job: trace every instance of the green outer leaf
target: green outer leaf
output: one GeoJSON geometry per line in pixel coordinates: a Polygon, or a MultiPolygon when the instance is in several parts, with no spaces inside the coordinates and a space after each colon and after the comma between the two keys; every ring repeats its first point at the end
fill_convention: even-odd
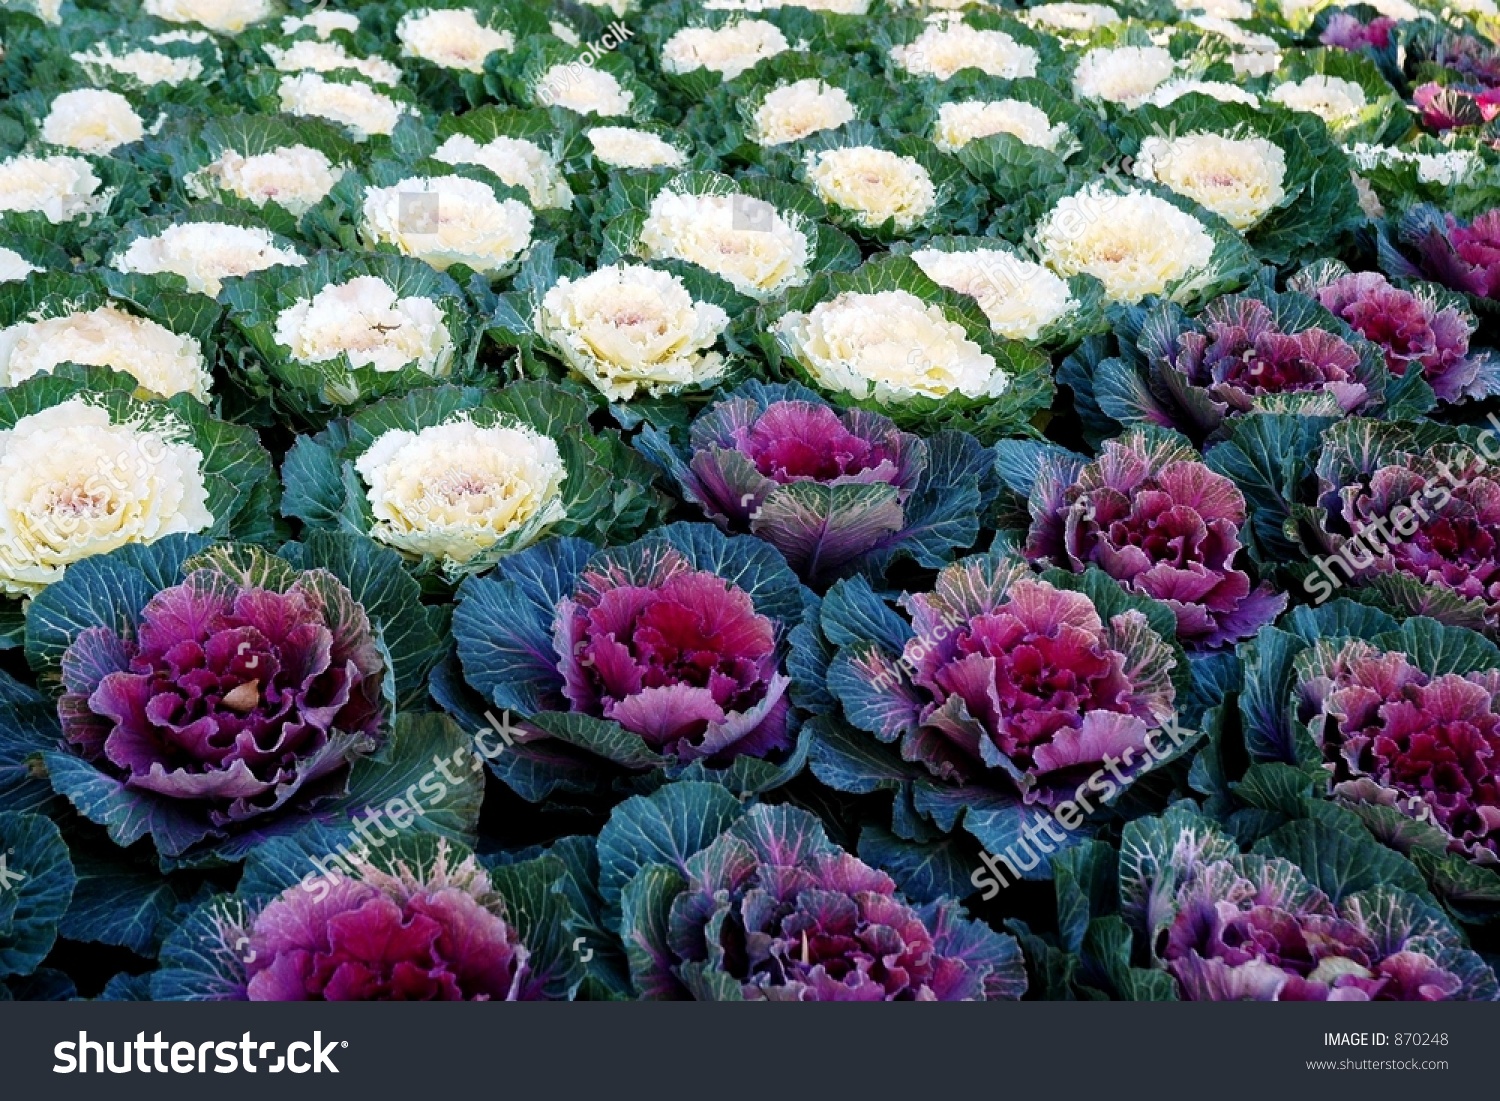
{"type": "Polygon", "coordinates": [[[578,952],[574,951],[571,927],[576,916],[566,894],[557,888],[565,872],[565,864],[557,856],[545,855],[529,861],[492,867],[490,871],[495,888],[505,898],[507,915],[514,923],[522,941],[531,954],[527,964],[531,974],[546,976],[545,991],[553,999],[570,999],[585,978],[585,967],[578,952]]]}
{"type": "Polygon", "coordinates": [[[60,733],[55,704],[48,700],[44,702],[0,704],[0,810],[49,813],[56,812],[55,795],[48,781],[43,763],[43,754],[57,745],[60,733]]]}
{"type": "Polygon", "coordinates": [[[448,649],[448,607],[422,605],[420,587],[404,570],[398,554],[361,536],[315,530],[306,534],[303,542],[286,544],[277,554],[300,570],[326,569],[343,583],[379,630],[393,663],[398,701],[405,707],[417,707],[426,700],[427,676],[448,649]]]}
{"type": "Polygon", "coordinates": [[[652,795],[632,797],[616,807],[598,837],[599,890],[610,909],[620,905],[622,889],[638,871],[649,864],[664,864],[685,873],[688,860],[742,816],[741,804],[725,789],[712,783],[684,782],[665,786],[652,795]]]}
{"type": "Polygon", "coordinates": [[[622,913],[621,928],[633,983],[639,996],[646,999],[680,999],[687,994],[673,968],[673,956],[667,945],[669,916],[672,902],[687,886],[687,880],[676,868],[653,864],[641,868],[618,892],[622,913]]]}
{"type": "Polygon", "coordinates": [[[0,977],[29,974],[51,949],[58,934],[58,926],[68,908],[77,882],[67,848],[56,825],[39,815],[0,812],[0,856],[5,857],[5,889],[0,892],[0,977]]]}
{"type": "Polygon", "coordinates": [[[1427,899],[1431,898],[1422,875],[1406,858],[1382,846],[1368,835],[1355,819],[1350,816],[1326,821],[1299,820],[1290,822],[1256,844],[1252,851],[1260,855],[1285,857],[1302,869],[1309,879],[1337,904],[1350,895],[1377,886],[1393,886],[1427,899]]]}
{"type": "Polygon", "coordinates": [[[915,902],[924,903],[943,898],[961,898],[972,892],[973,885],[970,879],[973,863],[970,848],[957,839],[947,838],[925,844],[914,843],[878,826],[871,825],[861,829],[857,850],[859,858],[891,875],[904,895],[915,902]]]}
{"type": "Polygon", "coordinates": [[[414,818],[412,829],[467,844],[472,843],[483,799],[484,781],[475,742],[444,714],[399,714],[389,747],[377,757],[363,758],[355,763],[347,795],[319,810],[319,819],[350,823],[370,810],[388,807],[391,800],[416,794],[422,809],[414,818]],[[438,762],[453,762],[448,770],[459,775],[462,783],[456,787],[444,778],[438,762]],[[440,800],[433,793],[440,788],[444,793],[440,800]]]}
{"type": "Polygon", "coordinates": [[[117,854],[86,854],[81,850],[75,854],[74,863],[77,880],[71,903],[59,926],[60,934],[72,940],[118,945],[147,958],[155,955],[158,943],[184,899],[177,883],[163,876],[155,866],[125,863],[117,854]]]}
{"type": "Polygon", "coordinates": [[[662,765],[667,760],[649,748],[640,736],[611,721],[594,718],[585,714],[566,712],[539,712],[530,719],[531,723],[550,736],[571,745],[578,747],[628,769],[644,769],[662,765]]]}

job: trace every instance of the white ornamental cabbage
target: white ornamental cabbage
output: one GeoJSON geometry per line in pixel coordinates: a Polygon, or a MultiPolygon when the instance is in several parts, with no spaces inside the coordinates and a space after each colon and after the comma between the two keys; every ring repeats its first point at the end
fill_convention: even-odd
{"type": "Polygon", "coordinates": [[[352,34],[358,31],[360,25],[358,17],[352,13],[323,10],[317,10],[302,16],[288,16],[283,18],[281,25],[282,35],[290,37],[304,30],[309,30],[319,39],[329,39],[333,33],[341,31],[352,34]]]}
{"type": "Polygon", "coordinates": [[[43,270],[33,265],[20,254],[11,249],[0,246],[0,283],[23,280],[32,273],[43,270]]]}
{"type": "Polygon", "coordinates": [[[1253,5],[1246,0],[1174,0],[1174,4],[1180,12],[1186,15],[1196,12],[1204,13],[1202,17],[1226,21],[1249,19],[1254,15],[1253,5]]]}
{"type": "Polygon", "coordinates": [[[34,595],[62,578],[67,565],[133,543],[149,543],[172,534],[202,532],[213,524],[203,472],[203,456],[177,433],[145,425],[113,424],[108,411],[77,397],[21,418],[12,428],[0,431],[0,590],[13,595],[34,595]]]}
{"type": "Polygon", "coordinates": [[[0,162],[0,212],[42,213],[53,225],[90,217],[108,210],[113,193],[101,190],[102,182],[86,159],[66,155],[44,156],[19,155],[0,162]]]}
{"type": "Polygon", "coordinates": [[[415,296],[400,297],[390,285],[377,276],[356,276],[345,282],[325,286],[310,298],[302,298],[278,314],[273,339],[297,362],[309,365],[332,362],[346,355],[352,368],[372,368],[379,373],[393,373],[411,365],[431,377],[443,377],[450,372],[454,346],[442,308],[430,298],[415,296]]]}
{"type": "Polygon", "coordinates": [[[1036,51],[1001,31],[977,29],[962,23],[928,24],[917,38],[907,45],[892,47],[891,57],[902,70],[914,76],[930,76],[945,81],[962,70],[972,68],[1001,79],[1013,79],[1036,76],[1039,57],[1036,51]]]}
{"type": "Polygon", "coordinates": [[[1432,19],[1431,15],[1406,0],[1370,0],[1370,4],[1379,14],[1398,22],[1411,22],[1419,20],[1432,19]]]}
{"type": "Polygon", "coordinates": [[[349,70],[379,84],[392,85],[399,83],[402,75],[399,67],[381,58],[355,56],[338,42],[302,39],[284,47],[268,43],[263,49],[277,71],[289,73],[308,72],[326,73],[349,70]]]}
{"type": "Polygon", "coordinates": [[[139,384],[141,397],[167,398],[185,392],[206,403],[212,382],[202,350],[195,339],[179,334],[151,320],[135,316],[110,304],[93,309],[45,319],[26,321],[0,329],[0,386],[10,387],[36,375],[49,374],[63,363],[112,368],[132,376],[139,384]]]}
{"type": "Polygon", "coordinates": [[[659,167],[682,168],[688,159],[677,147],[649,132],[626,127],[593,127],[585,132],[595,158],[606,165],[619,168],[649,169],[659,167]]]}
{"type": "Polygon", "coordinates": [[[769,147],[803,139],[811,134],[839,127],[856,118],[857,112],[847,92],[815,78],[807,78],[776,87],[767,93],[752,114],[751,137],[759,145],[769,147]]]}
{"type": "Polygon", "coordinates": [[[1452,187],[1469,182],[1484,170],[1484,161],[1474,150],[1456,149],[1430,154],[1398,147],[1359,143],[1348,149],[1351,159],[1360,171],[1368,172],[1380,167],[1393,167],[1405,164],[1415,165],[1419,182],[1447,187],[1452,187]]]}
{"type": "Polygon", "coordinates": [[[274,0],[144,0],[143,7],[145,14],[176,23],[195,23],[219,34],[235,35],[252,25],[269,17],[275,12],[274,0]]]}
{"type": "Polygon", "coordinates": [[[914,159],[870,146],[852,146],[814,152],[808,155],[806,174],[807,182],[821,200],[852,213],[858,223],[868,228],[877,228],[892,218],[897,231],[910,230],[937,206],[936,188],[928,171],[914,159]]]}
{"type": "Polygon", "coordinates": [[[1359,115],[1369,105],[1364,90],[1359,84],[1338,77],[1316,74],[1299,81],[1280,84],[1270,92],[1270,100],[1290,109],[1315,114],[1331,126],[1337,127],[1359,115]]]}
{"type": "Polygon", "coordinates": [[[680,259],[699,265],[726,280],[740,293],[763,300],[788,287],[807,282],[811,248],[806,233],[779,213],[771,204],[743,194],[727,195],[691,194],[665,189],[655,195],[637,241],[642,255],[648,259],[680,259]]]}
{"type": "Polygon", "coordinates": [[[940,105],[933,135],[934,144],[946,152],[953,152],[975,140],[1003,133],[1010,134],[1028,145],[1055,152],[1070,136],[1069,128],[1063,122],[1054,126],[1045,112],[1034,105],[1020,100],[1005,99],[992,101],[949,102],[940,105]]]}
{"type": "Polygon", "coordinates": [[[1223,218],[1238,230],[1245,231],[1260,222],[1287,197],[1284,185],[1287,169],[1285,154],[1279,146],[1261,137],[1232,138],[1212,133],[1195,133],[1172,138],[1150,137],[1144,140],[1131,170],[1138,178],[1159,182],[1223,218]]]}
{"type": "Polygon", "coordinates": [[[72,60],[79,65],[96,81],[110,74],[129,77],[146,86],[162,84],[173,87],[200,78],[205,70],[202,60],[195,56],[176,56],[149,50],[135,49],[120,53],[113,52],[107,43],[98,43],[91,50],[72,53],[72,60]]]}
{"type": "Polygon", "coordinates": [[[1026,8],[1021,14],[1028,22],[1039,24],[1054,30],[1087,32],[1119,23],[1122,18],[1114,8],[1104,4],[1071,2],[1067,0],[1026,8]]]}
{"type": "Polygon", "coordinates": [[[1042,219],[1035,233],[1044,263],[1064,276],[1089,273],[1102,282],[1109,300],[1133,304],[1149,294],[1164,294],[1171,285],[1178,284],[1180,292],[1191,287],[1189,277],[1207,268],[1214,250],[1214,240],[1200,221],[1157,196],[1131,189],[1119,194],[1098,182],[1064,198],[1042,219]]]}
{"type": "Polygon", "coordinates": [[[760,19],[743,19],[718,28],[702,27],[686,27],[673,34],[664,44],[661,51],[661,64],[664,71],[678,75],[705,68],[728,80],[740,75],[762,60],[788,51],[792,46],[775,24],[760,19]]]}
{"type": "Polygon", "coordinates": [[[499,424],[483,427],[466,418],[414,431],[399,429],[383,432],[354,465],[363,481],[374,521],[370,537],[406,553],[440,559],[449,568],[462,568],[501,543],[512,551],[524,548],[566,517],[561,490],[567,473],[556,442],[528,427],[499,424]]]}
{"type": "Polygon", "coordinates": [[[1080,97],[1100,99],[1130,107],[1137,106],[1173,75],[1175,64],[1169,51],[1159,46],[1125,46],[1090,50],[1079,62],[1074,72],[1073,85],[1075,91],[1080,97]]]}
{"type": "Polygon", "coordinates": [[[292,249],[278,247],[271,233],[263,228],[212,222],[185,222],[168,227],[155,236],[138,237],[111,259],[111,267],[123,272],[145,274],[174,274],[182,277],[191,291],[217,297],[225,279],[242,276],[278,265],[304,266],[307,259],[292,249]]]}
{"type": "Polygon", "coordinates": [[[534,321],[538,332],[568,365],[613,401],[628,401],[643,389],[654,397],[718,379],[726,366],[723,357],[713,348],[730,322],[727,313],[715,304],[695,301],[678,276],[641,265],[623,264],[606,267],[579,279],[561,278],[544,296],[534,321]]]}
{"type": "Polygon", "coordinates": [[[788,7],[847,15],[866,15],[873,0],[705,0],[702,6],[706,10],[716,10],[750,12],[773,11],[788,7]]]}
{"type": "Polygon", "coordinates": [[[55,97],[41,123],[40,134],[42,141],[86,153],[106,154],[122,145],[140,140],[145,134],[144,122],[124,96],[112,91],[97,89],[80,89],[62,93],[55,97]]]}
{"type": "Polygon", "coordinates": [[[1274,53],[1279,49],[1275,39],[1269,36],[1249,31],[1231,20],[1211,15],[1197,15],[1188,21],[1188,25],[1202,29],[1225,39],[1235,45],[1251,52],[1274,53]]]}
{"type": "Polygon", "coordinates": [[[1274,51],[1248,51],[1231,54],[1228,60],[1235,74],[1242,78],[1251,78],[1269,75],[1281,67],[1282,57],[1280,50],[1274,51]]]}
{"type": "Polygon", "coordinates": [[[612,117],[630,114],[635,94],[624,87],[615,75],[579,61],[553,65],[539,79],[533,90],[533,98],[543,106],[557,106],[585,115],[612,117]]]}
{"type": "Polygon", "coordinates": [[[193,45],[214,44],[214,55],[222,60],[222,53],[219,49],[212,35],[205,31],[195,31],[179,29],[155,34],[148,36],[146,40],[150,45],[161,46],[182,43],[193,45]]]}
{"type": "Polygon", "coordinates": [[[359,141],[374,135],[390,135],[402,116],[411,111],[407,106],[358,81],[346,82],[331,80],[313,71],[284,76],[279,84],[278,93],[281,110],[294,115],[317,117],[332,121],[348,128],[359,141]]]}
{"type": "Polygon", "coordinates": [[[1259,101],[1256,95],[1236,85],[1225,82],[1205,81],[1186,79],[1173,79],[1159,86],[1144,102],[1153,106],[1165,107],[1186,95],[1196,93],[1206,95],[1221,102],[1240,103],[1253,107],[1258,105],[1259,101]]]}
{"type": "Polygon", "coordinates": [[[975,299],[996,333],[1010,340],[1035,341],[1048,327],[1077,309],[1079,305],[1065,280],[1043,266],[997,249],[979,249],[968,251],[946,251],[923,249],[912,252],[911,258],[931,280],[948,289],[975,299]]]}
{"type": "Polygon", "coordinates": [[[396,35],[402,46],[401,56],[418,58],[443,68],[478,73],[483,72],[486,60],[492,53],[513,51],[516,37],[508,30],[497,30],[480,23],[474,10],[460,8],[447,9],[424,9],[407,12],[397,24],[396,35]]]}
{"type": "Polygon", "coordinates": [[[217,191],[227,192],[258,206],[273,202],[299,217],[322,201],[335,187],[346,169],[336,165],[321,151],[301,144],[293,144],[246,156],[232,150],[225,150],[210,164],[186,177],[184,183],[189,194],[196,198],[211,199],[217,191]]]}
{"type": "Polygon", "coordinates": [[[460,263],[487,275],[498,275],[511,267],[530,244],[535,217],[526,205],[512,198],[498,199],[490,185],[458,175],[406,179],[389,187],[368,189],[363,199],[360,230],[367,243],[394,245],[403,255],[414,256],[441,271],[460,263]]]}
{"type": "Polygon", "coordinates": [[[468,164],[484,167],[508,185],[522,188],[527,192],[532,205],[538,209],[565,209],[572,205],[573,194],[555,159],[532,140],[498,135],[483,143],[465,134],[454,134],[446,139],[432,155],[434,159],[451,165],[468,164]]]}
{"type": "Polygon", "coordinates": [[[867,293],[846,292],[803,313],[789,312],[778,321],[775,332],[785,352],[802,365],[821,387],[862,400],[871,398],[883,404],[899,403],[920,397],[942,399],[956,393],[971,399],[997,397],[1009,387],[1010,376],[937,305],[930,305],[906,290],[867,293]]]}

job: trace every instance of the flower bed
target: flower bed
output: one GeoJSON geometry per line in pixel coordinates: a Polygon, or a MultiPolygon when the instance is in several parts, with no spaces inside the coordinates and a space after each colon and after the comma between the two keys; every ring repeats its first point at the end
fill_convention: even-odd
{"type": "Polygon", "coordinates": [[[1499,1000],[1500,908],[1500,83],[1500,15],[1492,1],[1039,3],[919,0],[334,0],[3,0],[0,35],[0,998],[259,1000],[1499,1000]]]}

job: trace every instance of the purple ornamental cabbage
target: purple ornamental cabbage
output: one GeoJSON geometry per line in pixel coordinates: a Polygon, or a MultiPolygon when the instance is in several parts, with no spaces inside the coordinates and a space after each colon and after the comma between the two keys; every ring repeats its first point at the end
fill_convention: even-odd
{"type": "Polygon", "coordinates": [[[790,632],[816,600],[768,544],[745,536],[729,536],[709,524],[673,524],[629,545],[601,550],[581,539],[551,539],[503,560],[494,572],[464,583],[452,623],[465,684],[450,676],[434,677],[433,692],[441,704],[468,725],[484,725],[486,709],[524,720],[516,745],[490,762],[493,769],[525,798],[538,802],[560,787],[582,793],[612,781],[600,758],[631,772],[735,769],[736,783],[760,790],[789,778],[802,762],[795,752],[801,722],[791,706],[785,663],[790,632]]]}
{"type": "Polygon", "coordinates": [[[1490,44],[1473,35],[1447,32],[1434,35],[1413,36],[1407,45],[1407,68],[1413,70],[1422,63],[1429,61],[1441,67],[1453,70],[1462,76],[1489,88],[1500,86],[1500,53],[1490,44]]]}
{"type": "Polygon", "coordinates": [[[1298,293],[1260,297],[1245,295],[1217,297],[1194,319],[1171,301],[1127,311],[1116,330],[1120,354],[1099,363],[1088,386],[1103,413],[1126,425],[1141,423],[1180,431],[1196,443],[1214,442],[1233,428],[1227,421],[1251,412],[1279,412],[1331,416],[1377,409],[1387,401],[1385,368],[1380,352],[1298,293]]]}
{"type": "Polygon", "coordinates": [[[1458,306],[1441,304],[1430,288],[1415,292],[1395,287],[1379,272],[1347,273],[1306,289],[1327,309],[1384,351],[1386,364],[1393,376],[1402,377],[1413,367],[1420,371],[1440,400],[1450,403],[1489,395],[1496,385],[1488,354],[1470,355],[1469,343],[1477,322],[1458,306]]]}
{"type": "Polygon", "coordinates": [[[1325,548],[1321,573],[1309,577],[1308,591],[1337,582],[1376,587],[1382,601],[1408,614],[1425,614],[1443,622],[1495,634],[1500,631],[1500,487],[1487,460],[1469,445],[1413,432],[1409,427],[1354,420],[1332,426],[1325,434],[1316,469],[1325,548]]]}
{"type": "Polygon", "coordinates": [[[64,693],[57,704],[64,736],[74,752],[129,792],[162,806],[161,827],[152,827],[159,849],[174,856],[204,838],[225,836],[257,825],[264,816],[284,813],[342,791],[353,761],[380,746],[387,717],[381,691],[387,668],[367,615],[340,581],[325,570],[296,571],[273,559],[279,570],[266,570],[258,582],[226,563],[193,570],[180,583],[158,591],[141,609],[135,630],[123,633],[113,626],[93,626],[79,633],[60,659],[64,693]]]}
{"type": "Polygon", "coordinates": [[[350,832],[314,823],[296,832],[272,837],[250,853],[236,893],[212,895],[174,927],[160,950],[160,968],[150,977],[151,998],[162,1001],[501,1001],[571,999],[586,977],[586,965],[563,931],[581,918],[559,886],[576,861],[591,859],[592,840],[567,838],[546,854],[489,868],[463,845],[421,830],[398,830],[352,854],[350,832]]]}
{"type": "MultiPolygon", "coordinates": [[[[1170,641],[1172,621],[1166,610],[1131,596],[1097,574],[1081,579],[1057,572],[1039,578],[1025,563],[995,555],[966,558],[940,571],[931,593],[909,594],[900,600],[911,616],[911,635],[898,655],[874,643],[855,641],[841,649],[829,666],[828,685],[852,724],[888,743],[899,739],[901,756],[946,785],[1020,795],[1023,802],[1053,806],[1076,794],[1080,781],[1122,759],[1129,768],[1149,760],[1148,735],[1175,717],[1182,654],[1170,641]]],[[[844,590],[824,611],[874,597],[863,586],[844,590]]],[[[839,634],[825,618],[827,633],[839,634]]]]}
{"type": "Polygon", "coordinates": [[[966,917],[956,903],[945,900],[918,907],[900,897],[891,878],[830,843],[816,818],[798,808],[758,805],[685,863],[685,876],[660,866],[645,868],[625,890],[624,925],[632,942],[633,980],[645,997],[770,1001],[964,1001],[1017,999],[1026,991],[1026,974],[1016,941],[966,917]],[[674,888],[668,903],[657,892],[633,889],[652,875],[669,876],[674,888]]]}
{"type": "Polygon", "coordinates": [[[1131,590],[1168,605],[1177,616],[1177,638],[1189,649],[1217,648],[1248,637],[1279,614],[1288,600],[1267,583],[1255,584],[1247,571],[1240,530],[1247,520],[1246,500],[1232,481],[1206,467],[1195,452],[1176,438],[1146,430],[1134,430],[1106,443],[1094,462],[1047,453],[1031,490],[1032,523],[1025,551],[1030,560],[1079,572],[1093,564],[1131,590]]]}
{"type": "Polygon", "coordinates": [[[1383,887],[1345,897],[1337,907],[1293,863],[1280,857],[1236,856],[1192,867],[1178,890],[1161,960],[1188,1001],[1439,1001],[1494,998],[1494,978],[1446,923],[1402,892],[1383,887]]]}
{"type": "Polygon", "coordinates": [[[1423,126],[1432,131],[1440,133],[1444,131],[1479,126],[1491,121],[1500,111],[1500,95],[1496,89],[1470,88],[1428,82],[1417,87],[1412,94],[1412,103],[1423,126]]]}
{"type": "Polygon", "coordinates": [[[923,565],[940,566],[954,547],[972,543],[980,531],[976,514],[988,496],[989,463],[979,443],[961,432],[947,431],[926,440],[900,430],[885,416],[857,409],[838,411],[804,386],[751,383],[707,407],[693,423],[685,451],[675,450],[664,432],[648,428],[638,440],[642,449],[673,476],[684,496],[725,531],[750,533],[774,545],[798,574],[811,583],[827,580],[867,565],[882,566],[896,550],[914,554],[923,565]]]}
{"type": "Polygon", "coordinates": [[[358,866],[358,879],[341,876],[311,892],[300,884],[286,889],[258,913],[249,927],[246,997],[253,1001],[516,1001],[541,997],[526,949],[487,873],[470,854],[454,862],[443,843],[434,866],[419,874],[404,865],[389,873],[366,863],[358,866]]]}
{"type": "Polygon", "coordinates": [[[1338,335],[1316,327],[1288,333],[1278,326],[1269,307],[1254,299],[1220,298],[1209,305],[1198,320],[1203,331],[1183,333],[1173,364],[1192,384],[1206,389],[1229,410],[1242,413],[1250,411],[1260,396],[1319,391],[1330,394],[1346,413],[1366,403],[1370,393],[1360,378],[1360,359],[1357,351],[1338,335]]]}
{"type": "Polygon", "coordinates": [[[1387,651],[1360,639],[1351,639],[1333,653],[1322,647],[1305,652],[1299,659],[1298,714],[1321,746],[1334,780],[1334,796],[1352,802],[1393,807],[1407,816],[1417,816],[1442,831],[1452,850],[1483,864],[1500,863],[1500,669],[1428,675],[1404,653],[1387,651]]]}
{"type": "Polygon", "coordinates": [[[1500,209],[1486,211],[1466,225],[1453,216],[1428,207],[1416,207],[1402,221],[1399,233],[1401,240],[1416,253],[1416,263],[1421,275],[1451,289],[1485,300],[1500,300],[1500,209]]]}
{"type": "Polygon", "coordinates": [[[742,754],[761,756],[790,745],[788,678],[778,670],[776,626],[757,611],[749,594],[711,572],[692,568],[681,554],[670,549],[632,566],[617,562],[583,572],[575,592],[559,604],[554,637],[568,702],[575,711],[612,720],[640,737],[653,749],[687,761],[742,754]]]}
{"type": "Polygon", "coordinates": [[[1323,45],[1350,51],[1355,51],[1366,48],[1377,50],[1384,50],[1390,44],[1390,35],[1396,24],[1394,20],[1384,16],[1377,16],[1365,24],[1349,12],[1337,12],[1330,18],[1319,39],[1323,45]]]}

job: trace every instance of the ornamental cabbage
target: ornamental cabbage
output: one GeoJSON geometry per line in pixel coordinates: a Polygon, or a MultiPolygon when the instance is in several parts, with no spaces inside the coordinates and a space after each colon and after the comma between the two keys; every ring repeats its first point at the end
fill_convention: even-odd
{"type": "Polygon", "coordinates": [[[614,871],[624,833],[650,814],[669,827],[702,840],[699,851],[687,850],[679,868],[650,863],[623,885],[623,915],[633,984],[644,998],[723,1001],[967,1001],[1017,999],[1026,990],[1026,977],[1016,940],[965,918],[957,904],[944,899],[919,907],[904,900],[890,877],[831,844],[815,816],[794,807],[759,805],[740,817],[723,804],[728,794],[710,785],[688,784],[661,797],[624,803],[600,836],[600,860],[607,876],[614,871]],[[728,825],[719,836],[703,836],[705,819],[728,825]]]}
{"type": "MultiPolygon", "coordinates": [[[[1187,671],[1185,657],[1171,639],[1173,620],[1166,607],[1130,595],[1094,569],[1082,578],[1056,570],[1039,575],[1020,560],[996,553],[962,559],[940,571],[931,592],[907,593],[898,600],[911,622],[896,616],[861,579],[841,582],[826,596],[819,625],[823,644],[802,631],[797,641],[806,666],[826,665],[826,693],[856,730],[836,736],[825,723],[814,760],[817,772],[831,784],[861,791],[866,768],[844,754],[885,758],[859,731],[900,749],[889,768],[910,775],[917,788],[917,806],[947,830],[966,808],[965,827],[995,853],[1016,842],[1025,819],[1023,805],[1058,806],[1076,795],[1090,777],[1150,760],[1149,738],[1179,715],[1187,671]]],[[[1091,788],[1093,801],[1107,804],[1133,777],[1117,776],[1091,788]]]]}
{"type": "MultiPolygon", "coordinates": [[[[1177,436],[1139,428],[1107,442],[1093,463],[1055,448],[1039,451],[1030,481],[1011,485],[1028,493],[1032,520],[1024,551],[1030,560],[1080,572],[1094,565],[1133,591],[1167,604],[1177,616],[1176,636],[1190,649],[1211,649],[1246,638],[1284,609],[1288,597],[1252,580],[1240,531],[1249,516],[1243,494],[1228,478],[1210,469],[1177,436]]],[[[1024,452],[1028,445],[1001,444],[1002,475],[1009,459],[1024,452]]]]}
{"type": "Polygon", "coordinates": [[[778,783],[799,768],[798,716],[792,706],[785,666],[789,630],[815,602],[774,550],[755,539],[725,535],[710,525],[673,524],[624,547],[599,550],[582,539],[554,538],[501,561],[493,574],[469,580],[460,588],[453,626],[464,677],[482,702],[466,703],[460,686],[442,678],[433,688],[441,703],[461,716],[480,716],[486,707],[506,709],[527,722],[515,751],[491,763],[503,776],[532,798],[559,785],[590,789],[601,775],[600,758],[628,771],[703,769],[778,783]]]}
{"type": "MultiPolygon", "coordinates": [[[[150,808],[131,829],[151,832],[161,852],[175,856],[195,844],[254,829],[263,818],[295,814],[344,789],[352,763],[381,746],[390,716],[383,688],[388,660],[366,613],[339,579],[324,569],[301,572],[258,551],[223,549],[181,563],[181,580],[162,588],[128,611],[127,629],[106,620],[79,628],[59,658],[63,692],[57,707],[68,749],[123,798],[150,808]]],[[[106,813],[97,802],[79,800],[85,813],[106,813]]]]}
{"type": "MultiPolygon", "coordinates": [[[[151,996],[164,1000],[335,1001],[519,1001],[571,999],[585,973],[561,928],[577,915],[557,888],[566,871],[565,861],[552,854],[491,868],[462,843],[414,831],[397,834],[348,864],[334,864],[329,857],[346,838],[332,829],[309,828],[289,837],[273,839],[251,855],[237,894],[215,896],[190,913],[162,948],[162,968],[151,976],[151,996]],[[324,876],[306,869],[329,866],[324,876]]],[[[557,849],[568,855],[578,846],[564,841],[557,849]]]]}
{"type": "Polygon", "coordinates": [[[948,430],[926,440],[899,430],[888,418],[856,409],[839,414],[811,391],[799,386],[751,383],[706,408],[693,423],[686,448],[674,448],[666,433],[648,427],[638,445],[673,476],[684,495],[725,531],[748,531],[774,545],[804,580],[820,581],[865,565],[880,566],[897,552],[913,555],[925,565],[940,565],[950,549],[968,545],[978,534],[977,512],[991,495],[985,454],[970,436],[948,430]]]}
{"type": "Polygon", "coordinates": [[[1180,804],[1159,818],[1138,820],[1125,827],[1119,870],[1122,913],[1146,942],[1152,965],[1170,976],[1174,993],[1189,1001],[1379,1001],[1494,1000],[1500,993],[1492,970],[1470,950],[1442,912],[1408,888],[1420,884],[1402,875],[1404,887],[1372,882],[1369,873],[1383,858],[1374,842],[1345,833],[1330,821],[1295,821],[1266,837],[1248,855],[1206,819],[1180,804]],[[1344,858],[1319,861],[1317,853],[1326,849],[1344,858]],[[1300,867],[1292,855],[1307,853],[1314,858],[1300,867]]]}

